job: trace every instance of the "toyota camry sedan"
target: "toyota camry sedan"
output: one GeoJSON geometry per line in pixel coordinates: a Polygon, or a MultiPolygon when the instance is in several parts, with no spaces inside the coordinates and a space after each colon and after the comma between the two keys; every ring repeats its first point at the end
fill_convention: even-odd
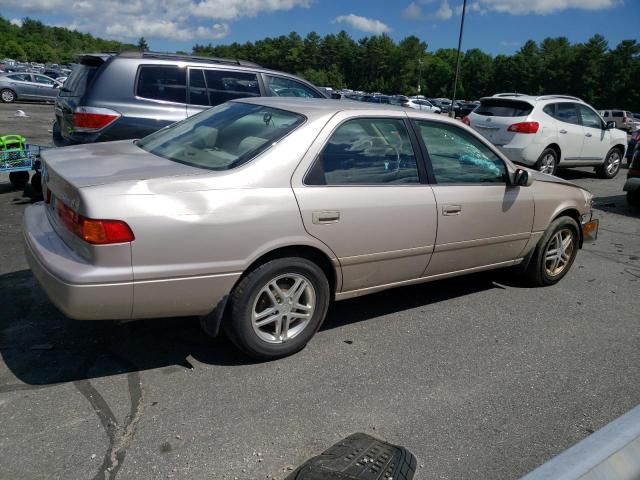
{"type": "Polygon", "coordinates": [[[29,207],[24,214],[24,235],[28,260],[34,274],[53,303],[70,318],[91,320],[199,316],[205,332],[215,335],[222,328],[236,345],[253,358],[266,359],[281,357],[302,349],[323,323],[330,303],[387,289],[497,268],[517,266],[535,286],[553,285],[566,275],[585,239],[597,234],[597,220],[592,219],[592,194],[556,177],[515,166],[493,146],[461,122],[441,116],[396,107],[314,99],[258,98],[229,101],[141,139],[51,149],[43,152],[43,202],[29,207]]]}

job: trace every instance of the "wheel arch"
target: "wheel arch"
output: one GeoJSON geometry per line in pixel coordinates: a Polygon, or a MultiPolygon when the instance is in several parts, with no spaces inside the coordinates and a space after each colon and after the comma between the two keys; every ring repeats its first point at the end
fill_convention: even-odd
{"type": "Polygon", "coordinates": [[[576,221],[578,228],[579,244],[579,248],[582,248],[583,244],[583,234],[581,226],[581,216],[579,212],[576,208],[570,207],[564,209],[559,212],[553,217],[552,222],[562,217],[569,217],[576,221]]]}
{"type": "Polygon", "coordinates": [[[560,147],[558,143],[553,142],[546,146],[544,150],[549,149],[550,149],[554,150],[557,155],[557,157],[558,165],[562,160],[562,152],[560,147]]]}

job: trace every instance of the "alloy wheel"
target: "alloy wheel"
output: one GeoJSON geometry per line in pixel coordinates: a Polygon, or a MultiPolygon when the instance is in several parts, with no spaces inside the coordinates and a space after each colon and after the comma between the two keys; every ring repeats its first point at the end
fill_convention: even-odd
{"type": "Polygon", "coordinates": [[[621,165],[621,158],[620,153],[615,149],[608,157],[606,163],[606,171],[609,176],[614,176],[618,171],[621,165]]]}
{"type": "Polygon", "coordinates": [[[13,93],[9,90],[3,90],[1,94],[1,98],[3,102],[7,103],[11,103],[14,101],[15,97],[13,93]]]}
{"type": "Polygon", "coordinates": [[[555,233],[548,245],[544,259],[544,267],[547,274],[551,277],[555,277],[563,273],[569,264],[573,254],[575,246],[575,236],[571,229],[564,228],[555,233]]]}
{"type": "Polygon", "coordinates": [[[541,159],[539,171],[543,173],[549,174],[553,174],[555,169],[555,165],[556,161],[554,155],[550,153],[548,153],[541,159]]]}
{"type": "Polygon", "coordinates": [[[314,314],[316,303],[316,292],[310,280],[299,274],[284,274],[273,279],[261,288],[254,302],[251,314],[251,320],[253,328],[258,337],[265,342],[279,344],[290,340],[298,335],[306,328],[314,314]]]}

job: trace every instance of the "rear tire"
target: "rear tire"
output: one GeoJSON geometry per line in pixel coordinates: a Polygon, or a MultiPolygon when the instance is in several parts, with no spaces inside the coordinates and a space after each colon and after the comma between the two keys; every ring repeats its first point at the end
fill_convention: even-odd
{"type": "Polygon", "coordinates": [[[627,201],[630,206],[636,207],[640,207],[640,191],[635,191],[633,192],[627,192],[627,201]]]}
{"type": "Polygon", "coordinates": [[[29,172],[23,171],[18,172],[9,172],[9,178],[10,182],[14,188],[20,190],[24,189],[29,181],[29,172]]]}
{"type": "Polygon", "coordinates": [[[579,226],[573,218],[562,216],[551,223],[538,243],[527,268],[525,274],[530,283],[537,286],[547,286],[556,284],[568,273],[576,257],[579,243],[579,226]]]}
{"type": "Polygon", "coordinates": [[[243,278],[234,289],[229,298],[229,318],[222,324],[225,332],[235,345],[250,357],[260,360],[269,360],[284,357],[297,352],[305,346],[321,325],[327,313],[330,297],[330,290],[328,280],[320,267],[308,259],[296,257],[287,257],[272,260],[260,265],[243,278]]]}
{"type": "Polygon", "coordinates": [[[41,194],[42,192],[42,176],[41,172],[37,171],[31,178],[30,182],[34,192],[41,194]]]}
{"type": "Polygon", "coordinates": [[[603,163],[603,164],[595,168],[596,174],[601,178],[606,179],[610,179],[615,177],[618,173],[622,164],[622,154],[619,148],[612,148],[607,154],[603,163]]]}
{"type": "Polygon", "coordinates": [[[10,89],[4,89],[0,91],[0,101],[1,99],[3,103],[13,103],[16,99],[17,97],[14,91],[10,89]]]}
{"type": "Polygon", "coordinates": [[[536,163],[535,168],[539,171],[546,174],[555,175],[557,169],[558,163],[558,155],[556,151],[552,148],[546,148],[541,154],[536,163]]]}

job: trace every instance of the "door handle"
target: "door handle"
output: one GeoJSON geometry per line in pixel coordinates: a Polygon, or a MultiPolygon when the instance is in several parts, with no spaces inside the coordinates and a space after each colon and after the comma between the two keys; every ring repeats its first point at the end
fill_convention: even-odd
{"type": "Polygon", "coordinates": [[[592,134],[590,133],[586,133],[586,135],[584,136],[588,137],[592,137],[592,134]]]}
{"type": "Polygon", "coordinates": [[[563,129],[562,128],[559,132],[559,133],[564,134],[568,133],[567,132],[567,130],[563,129]]]}
{"type": "Polygon", "coordinates": [[[462,209],[461,205],[456,205],[450,204],[452,205],[444,205],[442,209],[442,212],[444,216],[458,215],[460,214],[462,209]]]}
{"type": "Polygon", "coordinates": [[[312,222],[315,224],[324,224],[335,223],[340,220],[340,211],[316,211],[318,212],[313,212],[312,217],[312,222]]]}

